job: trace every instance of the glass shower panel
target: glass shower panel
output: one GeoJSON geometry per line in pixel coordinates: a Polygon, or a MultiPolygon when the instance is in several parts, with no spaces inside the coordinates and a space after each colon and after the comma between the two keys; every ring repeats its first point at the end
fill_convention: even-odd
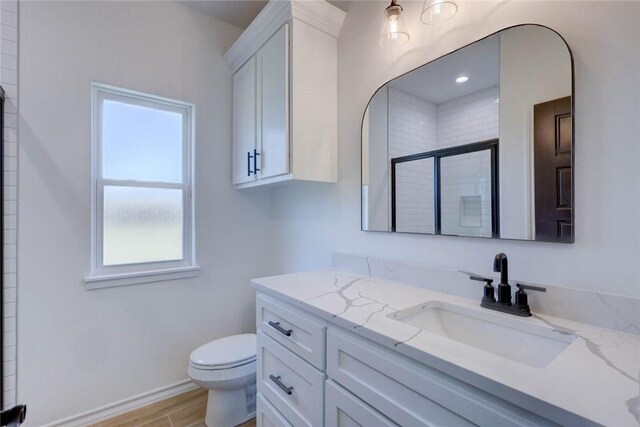
{"type": "Polygon", "coordinates": [[[492,237],[492,173],[491,150],[484,150],[474,152],[444,157],[440,160],[441,205],[441,233],[448,235],[479,237],[492,237]]]}
{"type": "Polygon", "coordinates": [[[435,234],[434,197],[434,159],[429,157],[424,159],[412,160],[395,164],[395,232],[422,233],[435,234]]]}

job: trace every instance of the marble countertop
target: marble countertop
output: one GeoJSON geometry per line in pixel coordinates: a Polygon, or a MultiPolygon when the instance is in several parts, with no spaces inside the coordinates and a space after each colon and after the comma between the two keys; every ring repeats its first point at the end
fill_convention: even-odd
{"type": "Polygon", "coordinates": [[[430,301],[437,301],[480,310],[478,301],[400,283],[385,279],[335,270],[325,270],[252,279],[252,286],[258,290],[300,307],[323,319],[350,330],[416,360],[432,366],[471,384],[489,391],[516,404],[529,405],[533,399],[545,414],[558,414],[555,420],[563,420],[562,412],[567,411],[599,424],[615,426],[635,426],[640,424],[640,337],[633,335],[546,315],[535,314],[527,319],[490,311],[504,318],[505,323],[518,321],[546,327],[561,334],[571,334],[577,337],[568,347],[545,367],[531,367],[392,319],[396,312],[430,301]]]}

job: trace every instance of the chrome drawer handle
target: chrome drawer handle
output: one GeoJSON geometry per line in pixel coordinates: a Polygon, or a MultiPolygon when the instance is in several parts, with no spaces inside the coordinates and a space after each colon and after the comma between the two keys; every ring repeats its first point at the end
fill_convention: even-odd
{"type": "Polygon", "coordinates": [[[270,321],[268,323],[271,327],[275,329],[279,332],[286,336],[291,336],[292,330],[290,329],[287,330],[283,328],[280,326],[280,322],[276,322],[270,321]]]}
{"type": "Polygon", "coordinates": [[[281,376],[277,376],[271,375],[268,377],[282,390],[288,395],[291,395],[294,388],[293,386],[288,387],[280,381],[281,376]]]}

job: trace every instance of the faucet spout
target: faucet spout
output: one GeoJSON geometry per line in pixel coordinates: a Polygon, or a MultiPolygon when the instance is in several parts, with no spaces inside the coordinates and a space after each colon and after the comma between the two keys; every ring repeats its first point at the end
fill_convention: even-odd
{"type": "Polygon", "coordinates": [[[493,267],[493,272],[501,272],[501,277],[500,284],[508,285],[508,261],[506,253],[500,253],[495,256],[493,267]]]}

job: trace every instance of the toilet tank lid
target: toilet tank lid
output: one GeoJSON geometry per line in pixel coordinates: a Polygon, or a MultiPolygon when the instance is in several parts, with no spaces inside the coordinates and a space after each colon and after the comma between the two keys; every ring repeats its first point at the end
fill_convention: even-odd
{"type": "Polygon", "coordinates": [[[190,358],[192,363],[204,366],[214,366],[227,365],[247,360],[256,356],[256,334],[241,334],[226,337],[215,340],[201,346],[192,352],[190,358]]]}

